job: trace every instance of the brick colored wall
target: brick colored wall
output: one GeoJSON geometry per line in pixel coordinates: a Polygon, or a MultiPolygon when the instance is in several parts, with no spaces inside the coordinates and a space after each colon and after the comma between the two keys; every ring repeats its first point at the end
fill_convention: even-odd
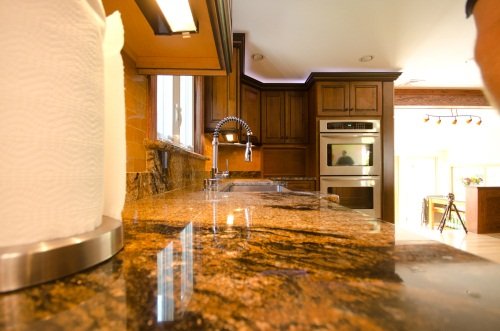
{"type": "Polygon", "coordinates": [[[146,150],[143,143],[147,133],[147,120],[148,90],[147,76],[137,74],[134,61],[126,54],[122,52],[125,70],[125,97],[126,119],[126,138],[127,160],[126,170],[128,173],[133,172],[142,172],[146,171],[146,150]]]}
{"type": "MultiPolygon", "coordinates": [[[[261,172],[261,147],[256,147],[252,148],[252,162],[244,162],[244,156],[245,148],[241,146],[219,146],[218,155],[218,167],[220,171],[226,170],[226,158],[229,163],[229,170],[235,172],[261,172]]],[[[205,171],[210,172],[212,165],[212,134],[204,134],[204,155],[211,160],[205,163],[205,171]]]]}
{"type": "Polygon", "coordinates": [[[125,70],[125,102],[126,114],[127,182],[126,186],[127,190],[126,200],[135,200],[172,190],[194,185],[202,186],[204,178],[208,175],[204,168],[207,161],[204,157],[187,152],[169,144],[147,139],[148,131],[148,108],[149,90],[147,76],[137,74],[135,63],[127,54],[122,52],[125,70]],[[164,153],[168,154],[168,166],[164,168],[161,161],[161,157],[164,153]]]}

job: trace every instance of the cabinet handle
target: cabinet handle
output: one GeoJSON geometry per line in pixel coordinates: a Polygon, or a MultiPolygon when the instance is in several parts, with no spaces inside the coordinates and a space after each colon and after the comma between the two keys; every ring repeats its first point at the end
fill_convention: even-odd
{"type": "Polygon", "coordinates": [[[345,112],[349,111],[349,109],[347,108],[345,108],[344,111],[345,112]]]}

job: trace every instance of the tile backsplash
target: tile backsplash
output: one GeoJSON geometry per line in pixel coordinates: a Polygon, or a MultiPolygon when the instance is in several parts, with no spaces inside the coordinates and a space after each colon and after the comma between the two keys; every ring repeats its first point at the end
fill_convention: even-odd
{"type": "Polygon", "coordinates": [[[126,199],[127,201],[140,199],[149,196],[189,186],[199,186],[201,190],[203,183],[203,179],[208,177],[208,172],[204,170],[208,158],[184,149],[166,142],[145,139],[144,143],[146,150],[146,171],[142,172],[127,172],[127,192],[126,199]]]}

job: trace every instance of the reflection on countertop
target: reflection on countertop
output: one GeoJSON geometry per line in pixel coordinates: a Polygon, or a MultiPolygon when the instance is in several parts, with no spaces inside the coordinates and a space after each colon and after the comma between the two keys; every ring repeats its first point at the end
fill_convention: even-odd
{"type": "Polygon", "coordinates": [[[0,296],[0,329],[13,330],[55,329],[60,330],[122,329],[137,330],[160,329],[185,330],[269,330],[282,329],[309,330],[314,329],[337,330],[496,330],[500,322],[500,265],[435,242],[407,242],[394,244],[394,225],[373,219],[340,206],[314,193],[238,193],[202,192],[195,188],[191,190],[178,190],[151,198],[129,202],[124,211],[125,247],[119,254],[96,268],[54,282],[0,296]]]}

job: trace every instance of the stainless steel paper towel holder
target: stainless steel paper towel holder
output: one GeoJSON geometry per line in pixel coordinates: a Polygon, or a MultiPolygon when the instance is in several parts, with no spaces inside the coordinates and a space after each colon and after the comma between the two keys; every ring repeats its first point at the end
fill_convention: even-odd
{"type": "Polygon", "coordinates": [[[0,247],[0,293],[7,292],[50,281],[84,270],[110,258],[123,248],[124,243],[122,222],[103,215],[102,224],[92,231],[70,237],[16,246],[0,247]]]}

